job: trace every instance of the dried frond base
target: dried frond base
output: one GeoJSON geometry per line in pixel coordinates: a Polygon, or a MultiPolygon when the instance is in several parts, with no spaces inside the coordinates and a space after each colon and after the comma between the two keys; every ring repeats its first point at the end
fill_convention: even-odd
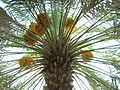
{"type": "Polygon", "coordinates": [[[72,70],[71,65],[65,64],[67,63],[61,64],[60,64],[59,60],[58,62],[50,63],[46,65],[45,66],[45,70],[44,75],[46,84],[47,84],[44,88],[44,90],[72,90],[73,86],[72,85],[73,82],[72,77],[72,70]]]}

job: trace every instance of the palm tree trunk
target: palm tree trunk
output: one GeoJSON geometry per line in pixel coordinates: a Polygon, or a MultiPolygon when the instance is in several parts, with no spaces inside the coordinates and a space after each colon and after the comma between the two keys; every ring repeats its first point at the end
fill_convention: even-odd
{"type": "Polygon", "coordinates": [[[72,90],[73,87],[72,82],[73,84],[72,74],[72,70],[71,65],[68,61],[68,63],[65,63],[65,61],[62,57],[58,57],[58,59],[57,60],[46,65],[45,68],[44,75],[46,76],[44,76],[46,84],[47,85],[43,88],[46,90],[72,90]]]}

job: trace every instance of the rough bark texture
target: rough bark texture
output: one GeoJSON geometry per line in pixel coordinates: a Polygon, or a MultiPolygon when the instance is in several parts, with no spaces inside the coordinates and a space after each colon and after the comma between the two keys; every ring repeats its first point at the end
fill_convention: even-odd
{"type": "Polygon", "coordinates": [[[73,86],[72,85],[73,82],[72,77],[72,69],[71,64],[67,62],[65,63],[64,64],[64,60],[60,59],[55,61],[51,63],[50,63],[45,66],[45,70],[44,74],[46,85],[44,88],[44,90],[72,90],[73,86]]]}

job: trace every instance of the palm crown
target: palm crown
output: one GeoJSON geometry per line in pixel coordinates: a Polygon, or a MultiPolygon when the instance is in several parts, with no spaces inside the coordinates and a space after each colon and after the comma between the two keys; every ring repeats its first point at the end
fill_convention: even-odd
{"type": "MultiPolygon", "coordinates": [[[[2,24],[0,30],[2,34],[0,37],[1,43],[1,51],[8,47],[17,48],[22,48],[22,51],[17,52],[13,52],[5,51],[1,53],[1,56],[13,55],[20,54],[24,54],[23,58],[16,60],[6,60],[8,61],[1,60],[1,64],[10,63],[10,67],[1,71],[3,76],[9,73],[12,77],[10,79],[9,84],[13,85],[21,82],[19,89],[30,90],[28,89],[34,90],[38,90],[38,88],[46,90],[72,90],[76,88],[74,81],[78,86],[79,90],[111,90],[109,89],[118,90],[118,85],[103,79],[101,75],[106,76],[112,78],[110,79],[117,82],[119,81],[119,77],[96,66],[96,62],[99,65],[109,66],[111,68],[119,72],[119,68],[120,64],[119,60],[115,60],[110,55],[115,51],[119,52],[119,44],[109,45],[110,46],[100,45],[102,43],[119,39],[119,33],[117,30],[119,24],[112,25],[113,19],[111,20],[116,14],[111,14],[114,12],[112,8],[103,9],[100,7],[107,7],[106,4],[107,1],[101,0],[41,0],[10,0],[6,1],[2,0],[8,5],[7,8],[8,15],[1,7],[1,17],[3,14],[2,20],[2,24]],[[22,80],[25,76],[29,77],[25,80],[22,80]],[[86,26],[88,22],[91,26],[86,26]],[[105,53],[107,52],[112,52],[110,54],[105,53]],[[106,58],[107,54],[110,58],[106,58]],[[11,66],[14,65],[14,67],[11,66]]],[[[108,2],[111,4],[113,2],[108,2]]]]}

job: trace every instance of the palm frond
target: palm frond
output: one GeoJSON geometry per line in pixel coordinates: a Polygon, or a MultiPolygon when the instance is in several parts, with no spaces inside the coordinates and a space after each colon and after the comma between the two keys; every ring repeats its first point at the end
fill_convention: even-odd
{"type": "MultiPolygon", "coordinates": [[[[111,55],[110,59],[104,57],[108,53],[103,53],[105,50],[110,51],[119,50],[119,43],[115,43],[111,45],[105,45],[105,43],[111,42],[119,40],[119,24],[114,21],[119,19],[118,17],[114,20],[115,12],[113,15],[114,9],[107,7],[107,2],[108,5],[116,3],[109,0],[49,0],[7,0],[9,1],[1,0],[7,4],[6,11],[0,7],[0,19],[3,21],[0,21],[0,30],[2,34],[0,37],[0,41],[1,49],[0,56],[5,56],[12,55],[16,56],[17,55],[23,54],[26,56],[30,56],[33,61],[27,60],[28,58],[26,60],[20,57],[22,59],[9,59],[5,61],[4,58],[1,60],[1,64],[9,63],[11,65],[10,68],[5,68],[1,71],[3,75],[11,74],[12,76],[9,83],[14,86],[16,84],[20,82],[20,86],[18,85],[20,90],[24,89],[28,89],[32,88],[34,90],[42,89],[49,90],[72,90],[73,87],[76,88],[73,84],[74,80],[76,82],[80,90],[111,90],[109,89],[117,90],[118,88],[115,83],[117,81],[119,81],[120,77],[103,69],[96,65],[96,64],[110,67],[115,68],[119,66],[117,60],[113,60],[111,55]],[[113,83],[111,80],[104,80],[104,76],[111,78],[116,81],[113,83]],[[18,51],[12,51],[13,47],[23,49],[18,51]],[[8,48],[12,49],[9,51],[2,51],[8,48]],[[26,80],[22,80],[27,76],[26,80]],[[19,61],[23,59],[23,61],[19,61]]],[[[111,54],[114,55],[114,53],[111,54]]]]}

